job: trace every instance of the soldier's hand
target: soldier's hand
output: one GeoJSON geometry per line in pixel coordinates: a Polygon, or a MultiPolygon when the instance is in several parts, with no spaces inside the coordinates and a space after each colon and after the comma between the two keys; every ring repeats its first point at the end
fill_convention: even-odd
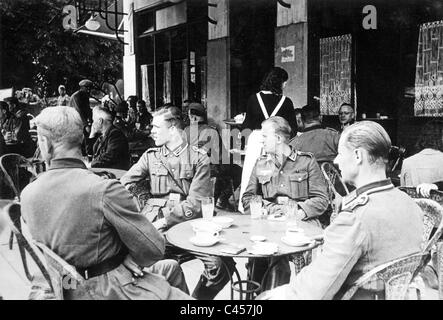
{"type": "Polygon", "coordinates": [[[430,195],[430,191],[433,190],[438,190],[438,189],[437,185],[429,183],[421,183],[423,184],[419,184],[416,189],[419,194],[425,197],[429,197],[430,195]]]}
{"type": "Polygon", "coordinates": [[[132,273],[134,277],[141,277],[144,275],[141,267],[137,264],[134,261],[130,255],[127,255],[123,262],[123,265],[132,273]]]}
{"type": "Polygon", "coordinates": [[[282,216],[284,213],[283,206],[281,205],[276,205],[278,204],[274,205],[270,208],[269,213],[270,214],[276,216],[282,216]]]}

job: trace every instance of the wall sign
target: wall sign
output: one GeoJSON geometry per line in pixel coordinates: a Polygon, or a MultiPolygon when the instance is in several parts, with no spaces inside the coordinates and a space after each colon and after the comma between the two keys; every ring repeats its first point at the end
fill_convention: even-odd
{"type": "Polygon", "coordinates": [[[293,45],[291,46],[283,47],[279,48],[281,49],[281,61],[282,63],[293,62],[295,61],[295,46],[293,45]]]}

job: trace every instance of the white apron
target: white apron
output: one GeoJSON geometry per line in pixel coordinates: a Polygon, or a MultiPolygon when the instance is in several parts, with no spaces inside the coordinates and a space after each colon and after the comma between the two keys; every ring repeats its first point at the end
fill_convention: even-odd
{"type": "MultiPolygon", "coordinates": [[[[256,162],[262,152],[263,146],[263,140],[261,130],[257,129],[252,132],[249,137],[247,144],[245,148],[245,158],[242,171],[241,185],[240,190],[238,211],[244,214],[244,209],[242,203],[242,197],[249,183],[249,180],[256,162]]],[[[270,117],[275,116],[282,106],[286,98],[287,97],[283,96],[271,114],[270,116],[266,109],[263,100],[258,92],[256,95],[265,119],[267,119],[270,117]]]]}

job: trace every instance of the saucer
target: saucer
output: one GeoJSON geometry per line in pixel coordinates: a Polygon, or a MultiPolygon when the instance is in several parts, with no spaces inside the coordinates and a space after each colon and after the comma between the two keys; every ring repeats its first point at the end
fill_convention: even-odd
{"type": "Polygon", "coordinates": [[[250,237],[250,240],[254,242],[262,242],[266,240],[266,237],[264,236],[258,235],[254,235],[250,237]]]}
{"type": "Polygon", "coordinates": [[[297,246],[295,247],[304,246],[310,244],[314,241],[313,240],[309,238],[304,236],[294,237],[289,237],[283,236],[281,239],[282,242],[290,246],[297,246]]]}
{"type": "Polygon", "coordinates": [[[214,217],[212,220],[212,222],[222,227],[223,228],[228,228],[233,224],[234,220],[234,219],[229,217],[225,217],[221,216],[222,217],[214,217]]]}
{"type": "Polygon", "coordinates": [[[191,243],[197,246],[206,247],[211,246],[215,244],[219,241],[222,240],[220,237],[198,237],[194,236],[189,239],[191,243]]]}
{"type": "Polygon", "coordinates": [[[202,219],[198,219],[198,220],[193,221],[192,220],[191,225],[194,231],[199,230],[215,232],[219,232],[222,230],[222,226],[221,226],[218,224],[211,221],[207,221],[202,219]]]}

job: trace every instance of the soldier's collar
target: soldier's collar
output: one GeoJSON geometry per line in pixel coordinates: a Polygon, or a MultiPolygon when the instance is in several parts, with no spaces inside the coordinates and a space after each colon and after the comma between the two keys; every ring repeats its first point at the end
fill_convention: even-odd
{"type": "Polygon", "coordinates": [[[370,194],[394,188],[394,187],[390,179],[384,179],[386,180],[382,180],[367,184],[355,190],[356,196],[360,196],[362,194],[370,194]]]}
{"type": "Polygon", "coordinates": [[[386,179],[368,184],[361,187],[355,190],[349,194],[343,197],[342,204],[342,209],[349,210],[353,210],[355,207],[364,205],[368,202],[370,194],[386,190],[393,189],[394,187],[392,184],[390,179],[386,179]]]}
{"type": "Polygon", "coordinates": [[[171,153],[172,153],[176,156],[179,156],[188,146],[188,142],[185,140],[184,140],[181,145],[180,145],[172,151],[167,148],[165,144],[163,147],[163,152],[162,152],[165,157],[171,153]]]}
{"type": "Polygon", "coordinates": [[[87,169],[87,168],[83,161],[77,158],[57,158],[59,159],[55,159],[51,160],[50,165],[48,170],[60,169],[69,168],[78,168],[87,169]]]}
{"type": "Polygon", "coordinates": [[[317,124],[306,128],[302,131],[303,133],[311,131],[317,129],[322,129],[324,128],[321,124],[317,124]]]}
{"type": "Polygon", "coordinates": [[[291,161],[296,161],[297,155],[297,151],[295,149],[291,148],[291,152],[289,156],[288,155],[288,159],[293,160],[291,161]]]}

